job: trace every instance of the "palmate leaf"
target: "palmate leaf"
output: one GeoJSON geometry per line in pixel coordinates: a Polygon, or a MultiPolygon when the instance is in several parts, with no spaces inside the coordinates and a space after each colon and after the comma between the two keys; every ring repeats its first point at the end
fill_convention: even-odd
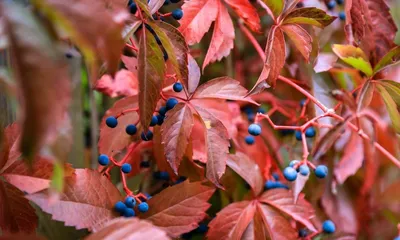
{"type": "Polygon", "coordinates": [[[124,70],[126,69],[122,69],[116,73],[115,78],[112,78],[112,76],[107,74],[102,76],[96,83],[94,87],[96,90],[101,92],[111,97],[128,96],[138,95],[138,82],[137,75],[130,71],[124,70]]]}
{"type": "Polygon", "coordinates": [[[346,63],[359,70],[366,74],[366,75],[370,77],[373,73],[371,65],[368,58],[362,49],[355,47],[351,45],[344,45],[334,44],[332,48],[335,54],[342,60],[346,63]]]}
{"type": "Polygon", "coordinates": [[[327,26],[333,22],[337,17],[331,16],[322,10],[314,7],[310,7],[306,8],[298,8],[288,13],[285,17],[283,21],[283,24],[305,24],[315,26],[321,28],[323,28],[327,26]]]}
{"type": "Polygon", "coordinates": [[[377,83],[376,87],[384,102],[386,106],[386,108],[392,121],[392,125],[396,132],[399,133],[400,133],[400,114],[398,110],[395,102],[392,98],[391,96],[386,89],[382,86],[378,84],[377,83]]]}
{"type": "Polygon", "coordinates": [[[283,10],[285,5],[285,1],[283,0],[262,0],[268,7],[271,10],[275,17],[277,17],[281,14],[283,10]]]}
{"type": "Polygon", "coordinates": [[[383,56],[375,66],[373,70],[374,70],[374,74],[383,70],[386,68],[391,66],[400,62],[400,46],[396,46],[383,56]]]}
{"type": "Polygon", "coordinates": [[[229,6],[233,8],[233,9],[244,21],[246,25],[250,27],[253,31],[258,32],[260,31],[261,27],[260,22],[260,18],[257,12],[257,10],[251,3],[251,2],[244,0],[225,0],[225,1],[229,6]]]}
{"type": "Polygon", "coordinates": [[[296,24],[287,24],[282,26],[282,29],[288,36],[292,41],[295,46],[303,56],[305,58],[306,62],[309,62],[309,57],[312,50],[312,39],[311,37],[305,29],[296,24]]]}

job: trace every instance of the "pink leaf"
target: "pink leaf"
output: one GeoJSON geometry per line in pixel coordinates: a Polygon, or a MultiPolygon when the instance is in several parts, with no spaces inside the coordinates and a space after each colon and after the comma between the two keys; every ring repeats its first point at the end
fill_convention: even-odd
{"type": "Polygon", "coordinates": [[[330,70],[336,62],[338,58],[335,54],[329,53],[319,53],[315,63],[314,64],[314,71],[317,73],[324,72],[330,70]]]}
{"type": "Polygon", "coordinates": [[[117,72],[114,79],[108,74],[104,75],[97,81],[95,85],[95,89],[107,95],[113,97],[138,95],[138,83],[137,76],[131,72],[123,69],[117,72]]]}
{"type": "Polygon", "coordinates": [[[188,89],[189,93],[193,93],[196,89],[200,81],[201,73],[200,74],[200,69],[195,59],[189,54],[188,55],[188,69],[189,73],[188,80],[188,89]]]}
{"type": "Polygon", "coordinates": [[[260,31],[261,26],[260,23],[260,19],[257,12],[256,8],[252,5],[250,1],[246,0],[225,0],[226,3],[232,7],[235,11],[244,21],[252,30],[256,32],[260,31]]]}

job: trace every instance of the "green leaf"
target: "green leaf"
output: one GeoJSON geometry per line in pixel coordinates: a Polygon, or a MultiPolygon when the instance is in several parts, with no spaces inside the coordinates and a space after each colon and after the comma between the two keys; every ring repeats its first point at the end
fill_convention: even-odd
{"type": "Polygon", "coordinates": [[[282,0],[262,0],[268,7],[271,10],[275,17],[278,17],[282,12],[284,8],[284,1],[282,0]]]}
{"type": "Polygon", "coordinates": [[[373,71],[370,63],[368,58],[365,54],[362,49],[355,47],[351,45],[344,45],[334,44],[332,48],[335,54],[346,63],[359,70],[366,74],[368,77],[372,76],[373,71]]]}
{"type": "Polygon", "coordinates": [[[160,98],[160,93],[165,71],[165,66],[162,52],[153,35],[144,26],[139,44],[138,65],[139,93],[139,99],[140,121],[144,129],[147,130],[149,125],[158,101],[160,98]]]}
{"type": "Polygon", "coordinates": [[[152,15],[149,8],[147,1],[148,0],[136,0],[134,1],[137,5],[139,9],[140,8],[146,15],[147,16],[152,19],[152,15]]]}
{"type": "Polygon", "coordinates": [[[182,82],[187,89],[188,85],[188,47],[183,36],[176,28],[169,24],[161,21],[157,21],[156,23],[148,23],[153,29],[160,40],[164,48],[168,55],[168,59],[171,63],[173,67],[176,74],[178,80],[182,82]]]}
{"type": "Polygon", "coordinates": [[[55,162],[54,165],[52,178],[51,183],[51,189],[57,193],[61,193],[63,191],[64,183],[64,164],[57,162],[55,162]]]}
{"type": "Polygon", "coordinates": [[[374,89],[374,84],[371,83],[371,80],[367,80],[363,85],[360,92],[357,97],[357,107],[356,111],[359,112],[368,106],[371,102],[373,97],[374,89]]]}
{"type": "Polygon", "coordinates": [[[311,7],[307,8],[298,8],[289,13],[283,20],[283,24],[291,24],[289,23],[303,24],[312,25],[321,28],[323,28],[327,26],[333,22],[337,17],[328,15],[327,13],[320,9],[314,7],[311,7]]]}
{"type": "Polygon", "coordinates": [[[400,108],[400,83],[390,80],[379,80],[379,84],[381,84],[391,96],[394,101],[396,102],[397,106],[399,106],[400,108]]]}
{"type": "Polygon", "coordinates": [[[374,69],[374,73],[376,73],[392,65],[399,63],[400,59],[400,46],[397,46],[384,55],[375,66],[374,69]]]}
{"type": "Polygon", "coordinates": [[[399,133],[400,133],[400,113],[398,112],[396,104],[389,93],[388,92],[384,87],[378,84],[376,86],[385,104],[390,117],[392,121],[392,125],[396,132],[399,133]]]}

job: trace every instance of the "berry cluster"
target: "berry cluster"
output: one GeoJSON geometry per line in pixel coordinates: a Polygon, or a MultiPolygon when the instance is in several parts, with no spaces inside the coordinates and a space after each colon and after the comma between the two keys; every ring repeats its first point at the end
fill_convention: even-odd
{"type": "MultiPolygon", "coordinates": [[[[292,160],[294,161],[291,161],[288,167],[287,167],[283,170],[283,174],[286,180],[291,181],[295,181],[297,178],[297,174],[299,173],[304,176],[308,176],[310,173],[310,169],[308,165],[304,164],[297,160],[292,160]]],[[[327,176],[328,172],[328,168],[324,165],[320,165],[315,168],[314,173],[318,178],[324,178],[327,176]]]]}
{"type": "Polygon", "coordinates": [[[250,145],[254,144],[255,140],[254,136],[257,136],[261,134],[261,126],[257,124],[253,123],[254,124],[250,124],[248,128],[248,133],[251,135],[246,136],[245,139],[246,144],[250,145]]]}
{"type": "Polygon", "coordinates": [[[243,109],[244,112],[247,116],[249,122],[253,122],[255,119],[255,117],[257,113],[261,113],[264,114],[265,112],[264,108],[261,107],[257,109],[252,108],[254,107],[249,106],[245,106],[243,109]]]}
{"type": "Polygon", "coordinates": [[[289,187],[281,182],[279,180],[279,175],[277,173],[273,173],[272,175],[274,180],[267,180],[264,185],[264,189],[266,190],[282,188],[285,189],[289,189],[289,187]]]}
{"type": "MultiPolygon", "coordinates": [[[[312,138],[315,137],[316,133],[316,132],[315,128],[311,126],[312,127],[308,127],[305,132],[305,136],[308,138],[312,138]]],[[[302,141],[302,132],[300,131],[295,131],[295,136],[298,141],[302,141]]]]}
{"type": "Polygon", "coordinates": [[[134,217],[136,214],[134,209],[136,208],[139,212],[144,213],[148,211],[149,209],[149,205],[145,202],[143,202],[141,200],[131,196],[127,196],[129,197],[126,197],[124,202],[120,201],[117,202],[114,206],[114,210],[122,215],[122,216],[127,217],[134,217]],[[136,203],[140,201],[141,201],[139,204],[136,203]]]}
{"type": "MultiPolygon", "coordinates": [[[[337,5],[343,5],[344,1],[345,0],[330,0],[327,4],[327,8],[332,11],[334,10],[337,5]]],[[[344,11],[342,10],[338,12],[339,19],[343,21],[346,19],[346,16],[344,11]]]]}
{"type": "MultiPolygon", "coordinates": [[[[336,228],[334,223],[330,220],[327,220],[323,222],[322,227],[322,232],[327,234],[331,234],[335,232],[336,228]]],[[[309,233],[308,233],[307,229],[303,228],[298,230],[298,236],[301,238],[305,238],[307,237],[309,233]]],[[[313,236],[311,235],[310,235],[309,238],[313,236]]]]}

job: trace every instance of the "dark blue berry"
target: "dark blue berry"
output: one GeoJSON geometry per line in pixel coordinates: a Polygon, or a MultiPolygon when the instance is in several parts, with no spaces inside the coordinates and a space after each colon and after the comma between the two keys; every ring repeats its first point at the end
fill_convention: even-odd
{"type": "Polygon", "coordinates": [[[197,229],[196,228],[196,232],[201,233],[206,233],[208,231],[208,227],[206,223],[200,223],[197,229]]]}
{"type": "Polygon", "coordinates": [[[121,166],[121,170],[122,172],[127,174],[131,172],[132,168],[130,164],[129,163],[125,163],[121,166]]]}
{"type": "Polygon", "coordinates": [[[335,225],[331,220],[327,220],[323,222],[322,228],[324,232],[330,234],[335,232],[335,225]]]}
{"type": "Polygon", "coordinates": [[[123,216],[128,218],[129,217],[134,217],[135,215],[135,211],[131,208],[126,208],[124,211],[123,216]]]}
{"type": "Polygon", "coordinates": [[[143,213],[147,212],[149,209],[149,207],[147,203],[145,202],[143,202],[138,205],[138,210],[143,213]]]}
{"type": "Polygon", "coordinates": [[[172,17],[176,20],[180,20],[183,16],[183,11],[180,9],[176,9],[172,11],[172,17]]]}
{"type": "Polygon", "coordinates": [[[336,0],[337,4],[342,5],[344,2],[344,0],[336,0]]]}
{"type": "Polygon", "coordinates": [[[165,171],[160,171],[158,172],[154,172],[153,177],[154,175],[154,178],[162,180],[167,180],[165,181],[169,180],[169,173],[165,171]]]}
{"type": "Polygon", "coordinates": [[[249,106],[247,106],[243,108],[243,111],[247,114],[253,113],[253,109],[249,106]]]}
{"type": "Polygon", "coordinates": [[[301,229],[298,231],[299,237],[303,237],[302,238],[307,236],[308,235],[307,230],[308,229],[303,229],[305,228],[301,229]]]}
{"type": "Polygon", "coordinates": [[[289,163],[289,167],[292,167],[293,168],[296,164],[300,162],[299,160],[293,160],[289,163]]]}
{"type": "Polygon", "coordinates": [[[126,205],[121,201],[117,201],[119,202],[115,203],[114,208],[115,211],[121,213],[121,214],[125,212],[123,211],[127,208],[126,205]]]}
{"type": "Polygon", "coordinates": [[[256,117],[255,113],[249,113],[248,115],[247,113],[248,120],[249,122],[253,122],[255,119],[255,115],[256,117]]]}
{"type": "Polygon", "coordinates": [[[163,5],[165,6],[170,4],[170,0],[165,0],[163,5]]]}
{"type": "Polygon", "coordinates": [[[264,187],[266,190],[277,188],[275,187],[277,186],[275,181],[271,181],[269,180],[265,182],[264,187]]]}
{"type": "Polygon", "coordinates": [[[279,174],[275,172],[271,174],[273,175],[272,176],[275,180],[276,181],[280,180],[279,179],[279,174]]]}
{"type": "Polygon", "coordinates": [[[153,132],[149,130],[148,129],[147,133],[142,132],[141,135],[141,139],[144,141],[149,141],[153,139],[153,132]]]}
{"type": "Polygon", "coordinates": [[[113,117],[115,116],[111,116],[107,118],[106,121],[106,125],[111,128],[115,128],[118,124],[118,122],[117,118],[113,117]]]}
{"type": "Polygon", "coordinates": [[[161,115],[157,115],[157,121],[158,119],[157,125],[162,125],[162,124],[164,121],[165,116],[161,115]]]}
{"type": "Polygon", "coordinates": [[[248,128],[249,135],[250,134],[254,136],[257,136],[261,134],[261,129],[260,125],[256,124],[251,124],[248,128]]]}
{"type": "Polygon", "coordinates": [[[129,10],[131,14],[135,14],[137,11],[137,7],[135,3],[133,3],[129,5],[129,10]]]}
{"type": "Polygon", "coordinates": [[[73,56],[71,53],[67,52],[68,53],[65,53],[66,58],[70,59],[74,57],[73,56]]]}
{"type": "Polygon", "coordinates": [[[158,117],[156,116],[152,116],[151,123],[150,121],[150,126],[155,126],[158,122],[158,117]]]}
{"type": "Polygon", "coordinates": [[[257,111],[259,113],[265,114],[264,113],[266,112],[265,109],[264,110],[261,106],[257,111]]]}
{"type": "Polygon", "coordinates": [[[302,99],[301,101],[300,99],[300,106],[303,107],[304,107],[305,103],[306,103],[306,99],[302,99]]]}
{"type": "Polygon", "coordinates": [[[312,138],[315,137],[316,133],[316,131],[314,127],[311,127],[307,128],[305,132],[305,136],[308,138],[312,138]]]}
{"type": "Polygon", "coordinates": [[[164,106],[163,106],[158,110],[160,111],[158,111],[160,115],[165,116],[166,112],[167,112],[167,108],[164,106]]]}
{"type": "Polygon", "coordinates": [[[304,176],[307,176],[310,172],[310,170],[308,166],[304,164],[302,165],[300,165],[299,169],[299,173],[304,176]]]}
{"type": "Polygon", "coordinates": [[[328,172],[328,168],[324,165],[321,165],[317,166],[314,172],[317,177],[320,178],[325,178],[327,176],[328,172]]]}
{"type": "Polygon", "coordinates": [[[295,131],[292,129],[282,129],[279,131],[282,136],[292,135],[295,131]]]}
{"type": "Polygon", "coordinates": [[[103,166],[105,166],[109,164],[109,157],[107,155],[103,154],[101,154],[98,158],[98,163],[103,166]]]}
{"type": "Polygon", "coordinates": [[[136,204],[136,201],[134,197],[129,196],[129,198],[128,196],[125,200],[125,205],[130,208],[134,208],[136,204]]]}
{"type": "Polygon", "coordinates": [[[128,8],[133,2],[132,0],[129,0],[127,4],[128,8]]]}
{"type": "Polygon", "coordinates": [[[283,172],[283,174],[286,180],[291,181],[292,181],[296,180],[297,176],[297,172],[294,168],[290,167],[286,167],[283,172]]]}
{"type": "Polygon", "coordinates": [[[133,135],[136,134],[137,130],[137,129],[136,125],[132,124],[128,124],[130,125],[127,125],[126,129],[125,129],[127,134],[129,135],[133,135]]]}
{"type": "Polygon", "coordinates": [[[327,5],[327,8],[330,10],[334,9],[336,5],[336,1],[334,0],[330,0],[327,5]]]}
{"type": "Polygon", "coordinates": [[[169,0],[173,3],[179,3],[181,1],[179,0],[169,0]]]}
{"type": "Polygon", "coordinates": [[[246,144],[250,145],[254,144],[255,140],[255,138],[253,136],[249,135],[245,137],[245,140],[246,144]]]}
{"type": "Polygon", "coordinates": [[[175,92],[181,92],[183,89],[183,85],[181,83],[177,82],[175,84],[174,82],[173,89],[175,92]]]}
{"type": "Polygon", "coordinates": [[[275,185],[275,188],[278,188],[289,189],[289,187],[281,182],[277,181],[275,185]]]}
{"type": "Polygon", "coordinates": [[[302,139],[302,135],[301,131],[297,130],[295,133],[296,140],[301,141],[302,139]]]}
{"type": "Polygon", "coordinates": [[[340,13],[339,11],[338,17],[339,15],[339,19],[344,21],[346,18],[345,12],[341,11],[340,13]]]}
{"type": "Polygon", "coordinates": [[[148,161],[141,161],[140,163],[140,167],[143,168],[149,168],[150,166],[150,162],[148,161]]]}
{"type": "Polygon", "coordinates": [[[170,110],[175,107],[176,104],[178,104],[178,100],[175,98],[169,98],[166,102],[166,109],[169,110],[170,110]]]}

